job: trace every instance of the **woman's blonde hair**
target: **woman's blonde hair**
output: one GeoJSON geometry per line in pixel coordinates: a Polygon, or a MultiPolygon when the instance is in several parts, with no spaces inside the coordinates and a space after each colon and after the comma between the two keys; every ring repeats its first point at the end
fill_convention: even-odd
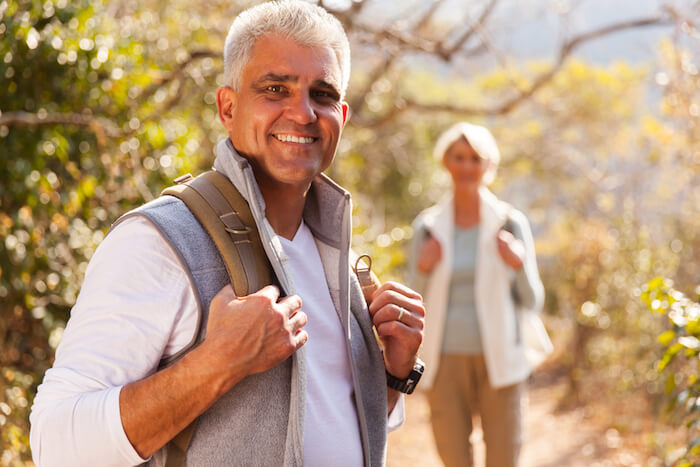
{"type": "Polygon", "coordinates": [[[437,140],[434,150],[434,157],[438,162],[443,163],[445,155],[451,146],[460,139],[464,138],[480,157],[489,162],[489,166],[483,177],[482,182],[487,185],[494,181],[500,158],[500,152],[493,136],[489,130],[485,127],[464,122],[458,122],[446,130],[437,140]]]}

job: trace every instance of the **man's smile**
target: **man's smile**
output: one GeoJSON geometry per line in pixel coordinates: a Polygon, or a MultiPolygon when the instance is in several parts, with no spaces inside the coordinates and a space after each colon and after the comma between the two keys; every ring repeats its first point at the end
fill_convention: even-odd
{"type": "Polygon", "coordinates": [[[298,136],[287,134],[272,134],[276,139],[282,142],[287,142],[305,144],[310,144],[316,141],[318,138],[311,137],[305,136],[298,136]]]}

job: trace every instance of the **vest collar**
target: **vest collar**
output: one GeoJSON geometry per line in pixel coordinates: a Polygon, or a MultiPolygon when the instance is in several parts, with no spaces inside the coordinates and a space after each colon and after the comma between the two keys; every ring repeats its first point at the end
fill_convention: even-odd
{"type": "MultiPolygon", "coordinates": [[[[315,237],[336,248],[343,248],[338,233],[342,229],[347,206],[351,199],[349,193],[324,174],[320,174],[313,181],[306,200],[303,216],[305,222],[315,237]]],[[[226,138],[217,144],[214,166],[215,170],[220,171],[229,178],[249,204],[258,225],[265,218],[265,203],[254,175],[249,161],[235,150],[230,139],[226,138]]]]}

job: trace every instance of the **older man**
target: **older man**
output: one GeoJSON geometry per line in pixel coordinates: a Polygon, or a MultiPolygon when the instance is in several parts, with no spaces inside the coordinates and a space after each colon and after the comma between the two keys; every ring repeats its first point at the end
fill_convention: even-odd
{"type": "Polygon", "coordinates": [[[115,225],[90,262],[83,287],[57,352],[54,367],[47,372],[32,409],[31,446],[38,466],[59,465],[131,465],[147,462],[153,465],[381,465],[385,460],[387,426],[400,423],[404,411],[397,391],[386,386],[403,388],[402,380],[415,373],[416,354],[422,340],[424,310],[420,295],[397,283],[385,283],[371,297],[369,308],[350,268],[351,208],[350,195],[321,173],[331,164],[349,110],[343,99],[349,76],[349,46],[341,24],[323,9],[303,2],[288,1],[263,4],[243,12],[234,22],[227,38],[224,58],[226,85],[217,92],[217,108],[230,137],[218,144],[215,169],[226,176],[250,204],[266,252],[282,290],[270,285],[245,297],[235,297],[221,260],[206,233],[180,200],[165,196],[126,215],[115,225]],[[184,440],[175,437],[189,426],[195,426],[184,440]],[[376,342],[373,325],[382,342],[383,352],[376,342]]]}

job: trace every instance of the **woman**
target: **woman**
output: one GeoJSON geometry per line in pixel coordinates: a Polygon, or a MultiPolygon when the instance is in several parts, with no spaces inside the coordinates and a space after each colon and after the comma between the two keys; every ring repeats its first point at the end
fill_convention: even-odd
{"type": "Polygon", "coordinates": [[[472,450],[469,440],[472,429],[472,415],[480,415],[486,446],[488,467],[517,466],[521,442],[521,402],[525,381],[534,365],[540,362],[551,350],[551,344],[535,312],[542,307],[543,288],[538,274],[532,237],[528,221],[523,214],[495,197],[486,187],[494,178],[500,155],[494,138],[486,128],[461,121],[448,129],[439,139],[435,148],[435,156],[451,174],[454,192],[442,202],[422,212],[415,220],[411,270],[414,288],[423,292],[427,312],[423,356],[427,367],[421,384],[428,392],[433,430],[438,451],[447,467],[473,465],[472,450]]]}

